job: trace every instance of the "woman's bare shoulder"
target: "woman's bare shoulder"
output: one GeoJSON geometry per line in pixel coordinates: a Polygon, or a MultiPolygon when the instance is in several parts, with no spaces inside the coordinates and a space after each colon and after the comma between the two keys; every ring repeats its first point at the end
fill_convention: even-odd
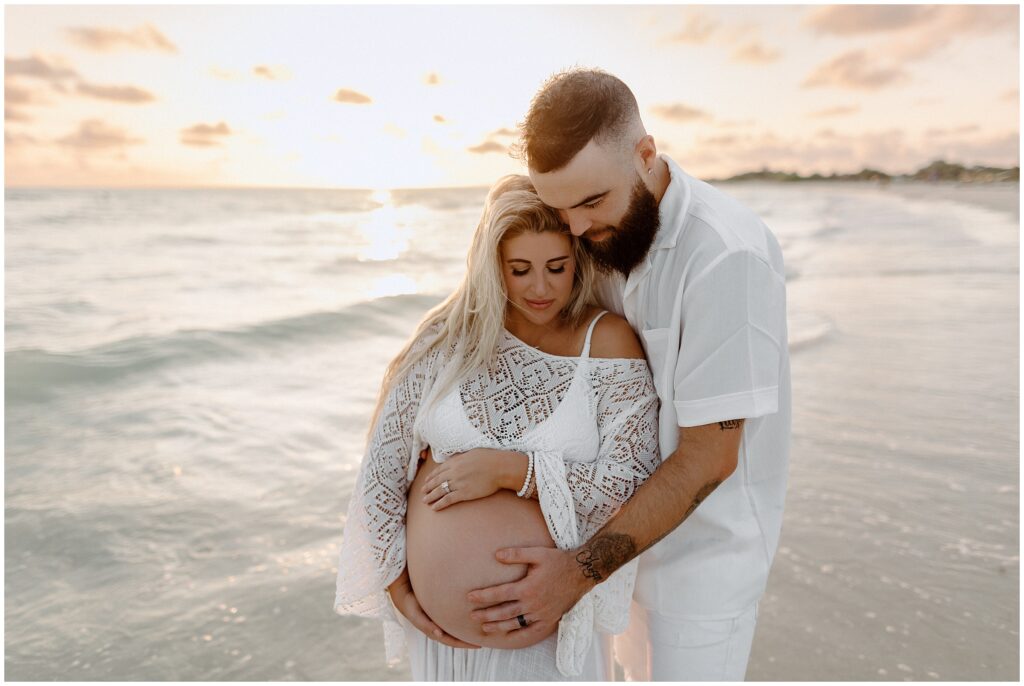
{"type": "Polygon", "coordinates": [[[612,312],[608,312],[601,317],[596,324],[592,335],[590,356],[594,358],[613,358],[640,359],[645,357],[644,351],[639,340],[626,319],[612,312]]]}

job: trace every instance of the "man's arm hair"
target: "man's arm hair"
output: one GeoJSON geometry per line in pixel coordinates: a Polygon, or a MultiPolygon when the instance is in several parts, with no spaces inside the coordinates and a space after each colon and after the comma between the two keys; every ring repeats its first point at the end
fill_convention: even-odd
{"type": "Polygon", "coordinates": [[[620,567],[658,542],[685,520],[735,469],[744,420],[738,419],[695,427],[680,427],[678,448],[666,459],[612,518],[586,543],[574,551],[581,573],[594,584],[600,583],[620,567]]]}

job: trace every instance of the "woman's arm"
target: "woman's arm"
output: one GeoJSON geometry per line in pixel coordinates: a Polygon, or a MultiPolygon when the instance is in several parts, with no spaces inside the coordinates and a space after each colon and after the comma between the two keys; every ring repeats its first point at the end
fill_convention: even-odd
{"type": "MultiPolygon", "coordinates": [[[[372,432],[349,504],[340,554],[336,584],[335,613],[394,620],[386,591],[390,587],[397,592],[392,597],[393,604],[420,630],[429,635],[437,628],[418,608],[415,598],[401,581],[406,574],[405,516],[407,507],[408,470],[414,447],[414,425],[426,387],[437,373],[439,351],[431,351],[412,367],[404,378],[396,380],[390,389],[372,432]]],[[[468,646],[445,634],[435,639],[457,647],[468,646]]]]}

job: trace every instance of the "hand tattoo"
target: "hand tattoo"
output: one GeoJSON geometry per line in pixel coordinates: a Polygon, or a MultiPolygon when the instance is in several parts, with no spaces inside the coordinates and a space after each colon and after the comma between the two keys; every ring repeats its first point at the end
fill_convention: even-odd
{"type": "Polygon", "coordinates": [[[617,569],[635,556],[637,547],[629,535],[612,533],[599,536],[587,544],[585,548],[577,554],[576,559],[580,565],[585,577],[593,579],[597,582],[602,581],[617,569]]]}
{"type": "Polygon", "coordinates": [[[722,431],[740,428],[742,421],[738,419],[736,420],[730,420],[719,422],[719,426],[722,431]]]}

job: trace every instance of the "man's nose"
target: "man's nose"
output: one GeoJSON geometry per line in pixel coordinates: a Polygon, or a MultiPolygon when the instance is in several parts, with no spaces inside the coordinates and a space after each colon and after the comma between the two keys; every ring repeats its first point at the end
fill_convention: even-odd
{"type": "Polygon", "coordinates": [[[582,235],[593,226],[593,223],[579,212],[570,211],[566,211],[565,218],[572,234],[578,237],[582,235]]]}

